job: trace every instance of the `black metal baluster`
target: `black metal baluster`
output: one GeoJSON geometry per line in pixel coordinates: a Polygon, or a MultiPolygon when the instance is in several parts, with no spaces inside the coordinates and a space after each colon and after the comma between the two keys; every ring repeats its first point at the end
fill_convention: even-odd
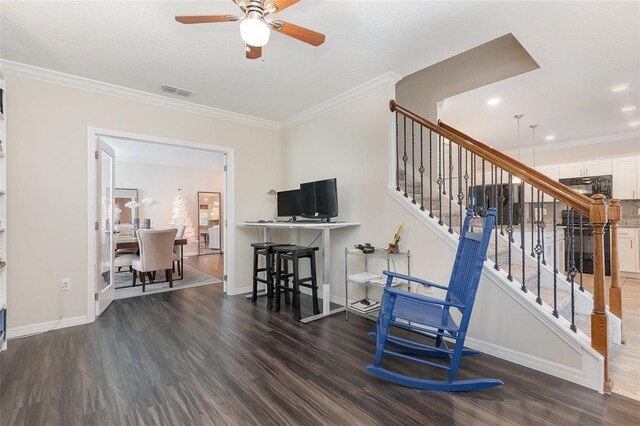
{"type": "Polygon", "coordinates": [[[505,198],[504,194],[503,177],[503,169],[500,169],[500,187],[499,191],[500,193],[498,205],[500,206],[498,211],[499,217],[502,220],[499,220],[500,224],[500,235],[504,237],[503,221],[504,223],[504,213],[503,209],[505,198]]]}
{"type": "Polygon", "coordinates": [[[477,203],[475,191],[476,177],[476,158],[474,153],[472,153],[471,156],[471,193],[470,197],[472,198],[470,201],[470,206],[473,211],[474,216],[476,212],[474,207],[475,203],[477,203]]]}
{"type": "Polygon", "coordinates": [[[412,149],[412,158],[411,156],[412,161],[411,166],[412,164],[412,203],[416,205],[415,188],[415,133],[415,123],[412,119],[411,122],[412,127],[411,131],[411,135],[412,141],[411,139],[412,149]]]}
{"type": "MultiPolygon", "coordinates": [[[[546,226],[544,216],[545,209],[544,204],[544,192],[539,191],[541,199],[541,203],[539,208],[540,220],[541,234],[543,245],[544,247],[545,242],[544,231],[546,226]]],[[[546,250],[543,250],[542,255],[542,263],[543,265],[547,265],[546,256],[546,250]]]]}
{"type": "Polygon", "coordinates": [[[534,203],[534,188],[535,187],[531,186],[531,200],[530,204],[531,226],[531,251],[530,255],[531,257],[535,257],[534,241],[534,224],[535,220],[534,203]]]}
{"type": "Polygon", "coordinates": [[[498,220],[495,224],[495,256],[494,267],[498,272],[500,269],[498,262],[498,231],[500,219],[500,211],[502,210],[501,205],[498,200],[498,186],[497,184],[498,168],[496,165],[494,168],[494,181],[495,183],[493,187],[494,189],[494,207],[498,208],[497,214],[498,220]]]}
{"type": "Polygon", "coordinates": [[[512,176],[509,172],[508,177],[508,225],[506,229],[508,237],[508,280],[513,282],[512,267],[512,253],[513,233],[514,230],[513,225],[513,208],[514,210],[513,191],[512,176]]]}
{"type": "Polygon", "coordinates": [[[485,160],[483,157],[482,162],[482,177],[481,181],[482,187],[482,198],[483,196],[482,205],[482,216],[486,216],[487,214],[487,207],[486,192],[485,171],[485,160]]]}
{"type": "Polygon", "coordinates": [[[457,176],[458,182],[458,200],[460,217],[459,224],[459,234],[462,235],[463,213],[463,208],[464,194],[462,188],[462,147],[458,145],[458,178],[457,176]]]}
{"type": "Polygon", "coordinates": [[[468,163],[469,151],[465,149],[465,173],[464,177],[465,183],[464,182],[465,188],[464,188],[466,195],[466,206],[467,210],[470,206],[469,189],[469,172],[468,163]]]}
{"type": "Polygon", "coordinates": [[[399,159],[399,130],[398,117],[398,113],[396,110],[396,165],[396,190],[400,192],[400,171],[399,164],[400,166],[399,159]]]}
{"type": "Polygon", "coordinates": [[[526,184],[523,182],[521,182],[520,189],[520,222],[521,238],[521,242],[520,246],[522,255],[522,275],[521,290],[526,293],[527,289],[525,284],[526,274],[525,244],[525,228],[526,224],[525,219],[525,188],[526,184]]]}
{"type": "Polygon", "coordinates": [[[438,135],[439,150],[438,155],[439,168],[438,169],[438,181],[437,179],[438,187],[438,192],[439,210],[438,223],[441,227],[443,225],[442,216],[442,201],[443,185],[443,181],[442,174],[444,165],[443,162],[443,150],[442,152],[443,143],[442,136],[438,135]]]}
{"type": "MultiPolygon", "coordinates": [[[[565,255],[565,261],[564,268],[567,282],[570,282],[569,269],[570,271],[570,256],[573,256],[573,253],[569,249],[569,242],[571,237],[568,231],[568,227],[565,228],[565,248],[566,246],[565,255]]],[[[570,212],[569,207],[567,204],[566,209],[567,226],[568,226],[569,222],[569,214],[570,212]]]]}
{"type": "Polygon", "coordinates": [[[404,142],[404,152],[403,156],[404,170],[404,197],[408,197],[407,186],[407,182],[408,178],[407,173],[407,163],[408,159],[407,152],[406,128],[406,116],[404,116],[404,124],[403,128],[404,142]]]}
{"type": "Polygon", "coordinates": [[[424,202],[424,174],[425,170],[423,162],[423,130],[424,126],[420,125],[420,170],[419,168],[420,176],[420,195],[421,201],[420,206],[420,210],[425,211],[424,202]]]}
{"type": "Polygon", "coordinates": [[[553,310],[553,314],[557,319],[559,316],[557,309],[557,282],[558,268],[557,261],[558,257],[557,250],[557,201],[554,197],[553,202],[553,260],[554,264],[553,287],[553,293],[554,301],[553,310]]]}
{"type": "MultiPolygon", "coordinates": [[[[537,242],[535,248],[535,253],[537,257],[537,293],[536,302],[542,306],[541,291],[541,255],[544,250],[543,246],[541,242],[541,236],[540,205],[540,192],[541,191],[537,190],[537,199],[538,213],[536,218],[537,228],[537,242]]],[[[533,204],[533,198],[532,200],[532,206],[533,204]]]]}
{"type": "Polygon", "coordinates": [[[575,264],[575,257],[573,256],[574,250],[574,212],[571,208],[570,213],[568,220],[568,241],[569,253],[571,254],[569,258],[569,275],[571,303],[571,323],[570,327],[572,331],[576,332],[577,330],[575,323],[575,301],[574,286],[575,278],[577,271],[575,264]]]}
{"type": "Polygon", "coordinates": [[[429,131],[429,217],[432,218],[434,217],[433,212],[433,153],[433,133],[431,129],[429,131]]]}
{"type": "Polygon", "coordinates": [[[452,160],[453,142],[449,141],[448,147],[449,161],[449,167],[448,165],[449,173],[449,192],[448,196],[449,206],[449,215],[448,232],[452,234],[454,233],[452,226],[452,205],[453,195],[452,191],[453,189],[452,182],[453,164],[452,160]]]}
{"type": "Polygon", "coordinates": [[[584,230],[583,225],[583,216],[581,213],[579,216],[579,220],[580,248],[580,281],[579,290],[584,292],[583,282],[584,260],[584,241],[583,234],[584,230]]]}

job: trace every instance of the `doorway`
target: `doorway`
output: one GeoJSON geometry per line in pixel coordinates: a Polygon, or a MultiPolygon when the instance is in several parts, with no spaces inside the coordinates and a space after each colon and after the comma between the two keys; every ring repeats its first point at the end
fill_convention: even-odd
{"type": "Polygon", "coordinates": [[[198,225],[198,255],[203,255],[220,254],[222,245],[222,237],[220,224],[221,222],[221,208],[222,198],[220,192],[209,192],[199,191],[197,197],[198,225]]]}
{"type": "MultiPolygon", "coordinates": [[[[174,220],[176,212],[181,212],[179,197],[183,197],[183,206],[192,206],[194,228],[191,236],[182,239],[186,241],[176,252],[183,257],[178,274],[184,280],[181,284],[189,284],[188,277],[189,270],[197,275],[200,271],[196,271],[189,262],[192,258],[209,257],[206,254],[216,254],[219,277],[215,282],[220,283],[225,293],[233,294],[235,289],[232,259],[221,254],[233,250],[234,240],[233,217],[233,149],[107,130],[89,129],[88,206],[88,220],[89,228],[88,249],[89,253],[88,278],[87,317],[93,319],[101,314],[114,298],[106,294],[104,290],[114,291],[122,275],[129,279],[131,272],[128,267],[117,268],[114,264],[114,253],[120,244],[119,231],[133,229],[132,240],[136,239],[134,230],[149,226],[153,229],[161,229],[175,226],[174,220]],[[117,166],[110,176],[111,180],[108,190],[103,191],[103,161],[96,161],[101,154],[101,146],[116,146],[111,158],[118,159],[118,152],[138,149],[146,145],[152,145],[153,149],[145,158],[146,163],[166,151],[179,150],[181,155],[170,155],[173,159],[188,158],[188,152],[195,152],[200,160],[216,153],[220,158],[220,179],[215,185],[211,185],[211,207],[207,203],[206,240],[207,245],[200,249],[200,205],[195,206],[193,200],[204,192],[196,190],[193,194],[185,194],[175,178],[160,189],[171,191],[171,201],[167,202],[166,195],[156,188],[147,192],[139,186],[118,180],[117,166]],[[193,244],[193,251],[188,253],[182,251],[193,244]],[[105,276],[109,278],[109,285],[103,286],[105,276]],[[211,243],[213,237],[217,236],[217,244],[211,243]],[[217,233],[209,229],[217,225],[217,233]],[[157,202],[162,196],[166,197],[163,202],[157,202]]],[[[201,189],[203,181],[207,186],[207,179],[200,179],[198,184],[201,189]]],[[[164,165],[163,176],[169,168],[176,165],[164,165]]],[[[207,285],[216,283],[203,283],[201,279],[196,285],[207,285]]],[[[147,281],[146,295],[151,287],[147,281]]],[[[173,288],[161,291],[172,291],[180,288],[173,288]]],[[[111,166],[118,161],[111,161],[111,166]]]]}

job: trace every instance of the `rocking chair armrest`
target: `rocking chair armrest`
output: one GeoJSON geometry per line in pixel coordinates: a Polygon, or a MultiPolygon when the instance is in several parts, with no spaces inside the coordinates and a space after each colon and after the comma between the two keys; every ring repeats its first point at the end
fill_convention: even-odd
{"type": "Polygon", "coordinates": [[[384,291],[390,293],[394,294],[397,296],[409,298],[419,300],[428,303],[447,306],[452,306],[461,309],[465,309],[465,306],[461,304],[443,300],[433,298],[415,293],[402,290],[394,288],[385,287],[384,291]]]}
{"type": "Polygon", "coordinates": [[[448,290],[448,288],[444,286],[425,280],[417,278],[391,271],[383,271],[383,274],[389,276],[394,277],[399,279],[418,283],[423,285],[430,286],[445,290],[448,290]]]}

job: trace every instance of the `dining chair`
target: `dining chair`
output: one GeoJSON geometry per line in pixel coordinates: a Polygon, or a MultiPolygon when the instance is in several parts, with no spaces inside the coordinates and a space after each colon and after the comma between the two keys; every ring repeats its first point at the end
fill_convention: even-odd
{"type": "Polygon", "coordinates": [[[139,274],[142,286],[142,291],[145,292],[145,274],[151,272],[164,270],[169,286],[173,287],[172,271],[173,257],[174,253],[173,250],[177,229],[173,228],[161,230],[139,230],[137,234],[140,250],[140,257],[132,262],[132,268],[134,269],[133,280],[133,286],[136,286],[136,278],[139,274]]]}
{"type": "MultiPolygon", "coordinates": [[[[175,246],[174,248],[173,253],[173,258],[172,271],[175,272],[177,264],[178,273],[181,275],[180,254],[176,252],[175,246]]],[[[183,238],[186,227],[184,224],[171,224],[170,227],[176,229],[177,231],[175,239],[179,239],[183,238]]]]}

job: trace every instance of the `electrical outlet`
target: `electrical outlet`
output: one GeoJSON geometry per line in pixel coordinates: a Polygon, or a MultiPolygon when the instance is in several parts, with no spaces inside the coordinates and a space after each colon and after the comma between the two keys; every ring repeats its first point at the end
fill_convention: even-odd
{"type": "Polygon", "coordinates": [[[69,278],[63,278],[61,281],[61,290],[66,291],[71,289],[71,279],[69,278]]]}

